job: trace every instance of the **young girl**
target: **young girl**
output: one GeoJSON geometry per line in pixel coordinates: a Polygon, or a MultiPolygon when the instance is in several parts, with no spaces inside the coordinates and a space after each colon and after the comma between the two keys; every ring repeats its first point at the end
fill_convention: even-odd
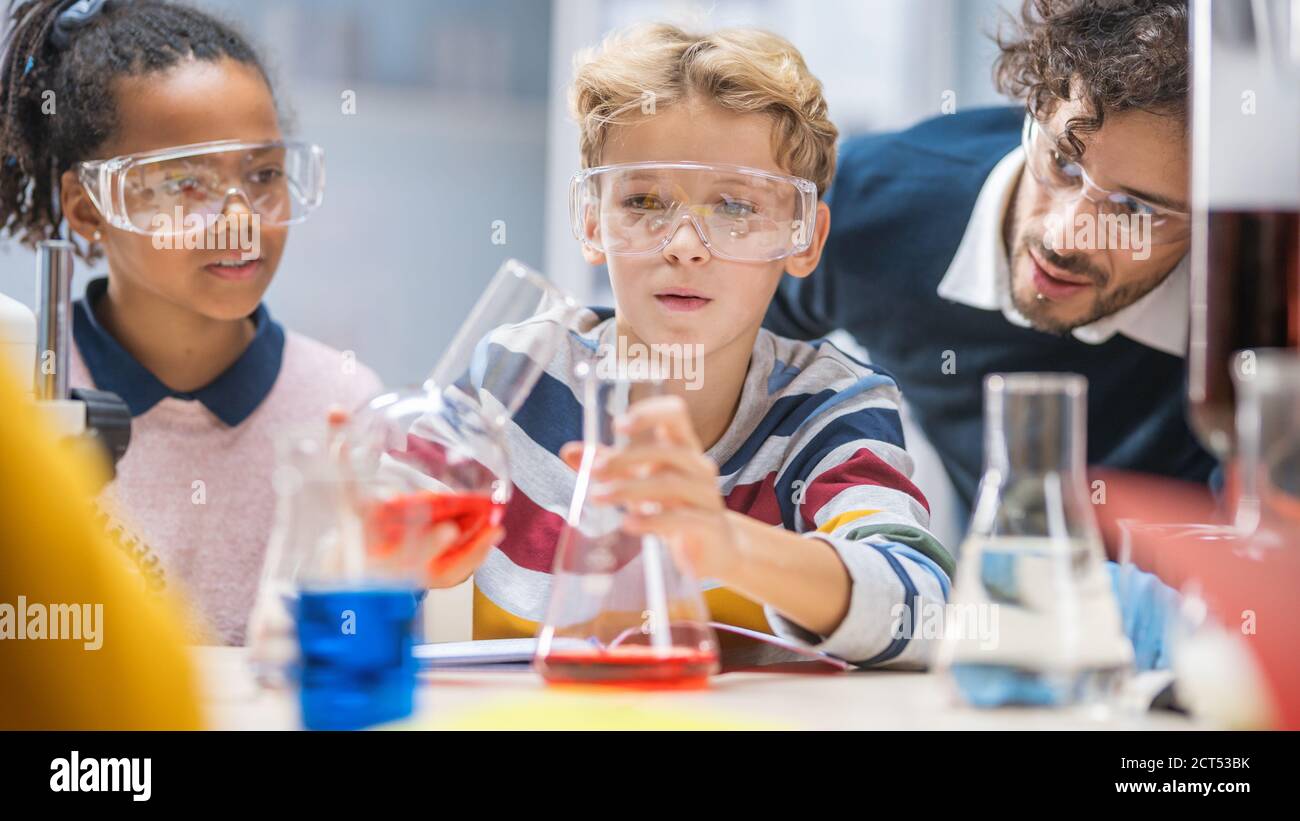
{"type": "Polygon", "coordinates": [[[281,327],[261,302],[285,248],[289,224],[301,221],[321,200],[323,154],[316,146],[285,140],[266,71],[242,35],[204,13],[162,0],[35,0],[14,5],[0,81],[3,130],[0,140],[0,224],[7,235],[28,245],[66,233],[82,239],[77,251],[87,262],[107,258],[107,278],[94,279],[74,306],[71,384],[113,391],[127,403],[133,416],[132,441],[102,502],[157,552],[168,585],[187,592],[211,641],[242,644],[272,522],[275,442],[292,428],[324,420],[332,407],[351,409],[380,389],[377,377],[353,358],[281,327]]]}

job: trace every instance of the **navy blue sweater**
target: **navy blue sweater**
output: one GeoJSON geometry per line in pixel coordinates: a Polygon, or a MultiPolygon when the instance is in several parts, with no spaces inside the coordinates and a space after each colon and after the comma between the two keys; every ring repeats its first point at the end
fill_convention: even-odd
{"type": "Polygon", "coordinates": [[[998,311],[981,310],[945,300],[936,291],[956,252],[982,185],[994,166],[1018,144],[1024,114],[1022,109],[993,108],[940,116],[901,132],[857,137],[842,144],[836,178],[828,197],[832,213],[830,235],[819,270],[804,280],[786,277],[768,313],[766,325],[779,334],[808,340],[844,327],[869,351],[872,361],[895,375],[921,426],[941,456],[961,498],[970,507],[982,470],[982,380],[989,372],[1068,371],[1088,377],[1088,463],[1205,481],[1216,464],[1195,440],[1185,418],[1185,361],[1117,334],[1100,346],[1013,325],[998,311]],[[944,373],[944,351],[955,352],[956,373],[944,373]]]}

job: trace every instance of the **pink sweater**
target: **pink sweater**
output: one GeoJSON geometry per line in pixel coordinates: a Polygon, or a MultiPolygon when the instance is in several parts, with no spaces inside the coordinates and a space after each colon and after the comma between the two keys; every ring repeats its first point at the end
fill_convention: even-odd
{"type": "MultiPolygon", "coordinates": [[[[271,479],[276,457],[276,443],[285,433],[324,419],[332,405],[352,410],[382,389],[377,375],[361,364],[345,369],[342,354],[310,338],[286,331],[281,368],[271,391],[246,420],[232,428],[220,421],[199,402],[167,397],[133,420],[130,448],[117,467],[117,477],[101,494],[100,502],[159,555],[168,588],[181,592],[192,604],[196,620],[205,626],[204,642],[242,645],[247,621],[255,596],[274,515],[275,499],[271,479]]],[[[70,377],[73,387],[96,387],[74,345],[70,377]]]]}

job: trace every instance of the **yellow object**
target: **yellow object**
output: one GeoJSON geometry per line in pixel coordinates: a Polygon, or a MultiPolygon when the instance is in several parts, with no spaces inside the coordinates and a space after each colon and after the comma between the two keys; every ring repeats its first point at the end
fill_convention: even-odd
{"type": "MultiPolygon", "coordinates": [[[[529,638],[535,636],[539,628],[537,623],[518,617],[498,606],[484,595],[475,584],[473,589],[472,622],[472,636],[474,640],[517,638],[529,638]]],[[[715,588],[705,592],[704,596],[713,621],[771,634],[772,630],[766,619],[762,606],[748,598],[727,588],[715,588]]],[[[879,510],[857,509],[843,512],[819,527],[818,532],[830,533],[846,523],[881,512],[879,510]]]]}
{"type": "Polygon", "coordinates": [[[472,707],[449,716],[439,716],[435,709],[430,728],[447,730],[787,730],[791,727],[754,719],[742,715],[651,701],[645,694],[628,695],[613,693],[607,688],[550,688],[533,696],[509,697],[472,707]]]}
{"type": "Polygon", "coordinates": [[[57,441],[42,421],[29,398],[21,393],[4,363],[0,363],[0,550],[0,729],[187,729],[201,726],[196,679],[183,639],[178,612],[168,602],[146,594],[92,516],[90,500],[104,467],[57,441]]]}
{"type": "Polygon", "coordinates": [[[876,514],[882,512],[879,510],[869,509],[858,509],[846,511],[825,522],[824,524],[817,528],[817,532],[828,533],[833,533],[841,526],[857,519],[876,514]]]}

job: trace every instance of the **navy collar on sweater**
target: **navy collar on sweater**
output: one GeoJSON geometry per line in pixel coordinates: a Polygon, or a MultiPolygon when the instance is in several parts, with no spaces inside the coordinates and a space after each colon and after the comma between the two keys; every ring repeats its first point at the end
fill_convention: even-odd
{"type": "Polygon", "coordinates": [[[141,415],[165,398],[171,397],[200,402],[226,425],[233,427],[246,420],[268,395],[276,380],[281,366],[285,337],[283,328],[273,320],[265,306],[260,304],[251,317],[256,327],[255,336],[241,356],[212,382],[193,392],[176,392],[164,384],[120,345],[97,320],[93,307],[107,291],[107,278],[98,278],[88,283],[84,298],[75,301],[73,309],[73,333],[76,346],[97,388],[115,393],[125,401],[133,417],[141,415]]]}

